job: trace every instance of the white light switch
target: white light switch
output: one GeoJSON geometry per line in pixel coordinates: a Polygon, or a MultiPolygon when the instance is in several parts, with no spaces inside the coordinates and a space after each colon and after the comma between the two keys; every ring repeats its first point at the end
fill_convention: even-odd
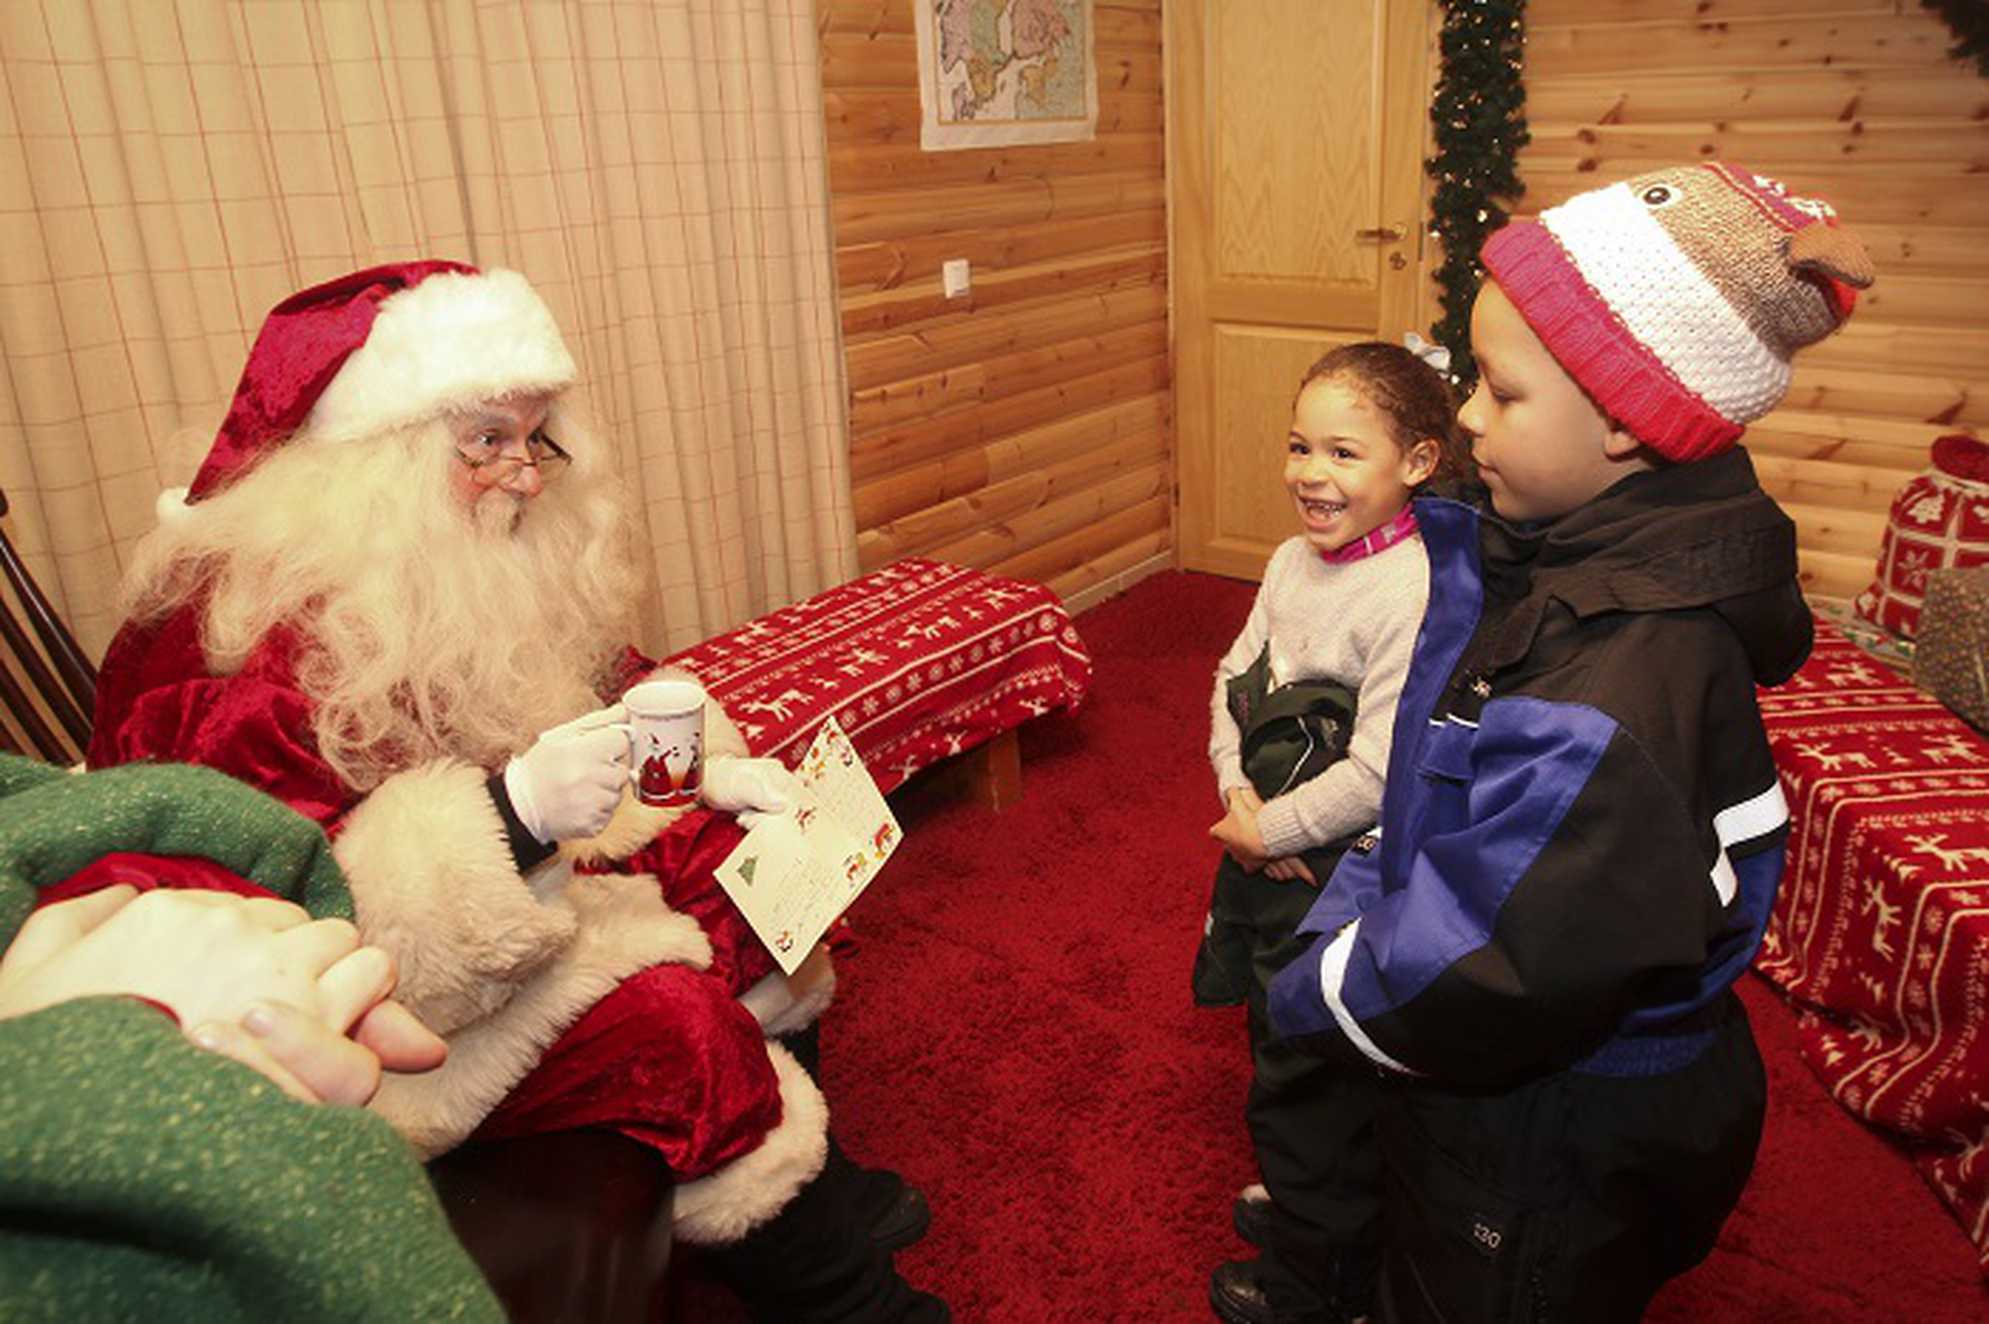
{"type": "Polygon", "coordinates": [[[971,281],[969,260],[964,258],[946,260],[942,266],[942,276],[944,295],[948,299],[960,297],[968,293],[971,281]]]}

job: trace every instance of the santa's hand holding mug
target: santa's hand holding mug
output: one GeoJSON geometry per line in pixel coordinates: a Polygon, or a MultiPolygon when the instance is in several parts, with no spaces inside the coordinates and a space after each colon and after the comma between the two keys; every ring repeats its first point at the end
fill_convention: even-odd
{"type": "Polygon", "coordinates": [[[590,837],[604,830],[619,805],[627,778],[629,753],[626,708],[618,703],[541,732],[531,747],[507,763],[503,776],[505,790],[521,823],[542,843],[590,837]]]}
{"type": "Polygon", "coordinates": [[[777,758],[733,758],[714,759],[703,775],[699,796],[707,806],[734,814],[741,826],[750,829],[761,817],[791,812],[800,802],[800,782],[777,758]]]}
{"type": "MultiPolygon", "coordinates": [[[[624,702],[593,711],[540,733],[533,745],[506,765],[502,781],[519,821],[544,844],[593,837],[607,826],[622,799],[624,786],[643,775],[631,765],[646,757],[636,750],[657,742],[624,702]]],[[[776,759],[721,757],[700,769],[701,754],[693,748],[687,769],[671,768],[671,780],[684,788],[683,802],[697,801],[736,814],[747,828],[760,815],[789,811],[798,800],[794,776],[776,759]]],[[[650,685],[674,685],[696,692],[695,714],[701,718],[704,694],[690,682],[662,681],[650,685]]],[[[646,761],[658,761],[664,755],[651,752],[646,761]]],[[[673,795],[658,802],[677,802],[673,795]]]]}

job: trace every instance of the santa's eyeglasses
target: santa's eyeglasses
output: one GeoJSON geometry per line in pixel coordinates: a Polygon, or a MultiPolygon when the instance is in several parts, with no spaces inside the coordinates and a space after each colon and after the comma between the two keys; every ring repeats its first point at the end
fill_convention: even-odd
{"type": "Polygon", "coordinates": [[[489,486],[506,484],[527,466],[537,468],[541,483],[551,483],[570,466],[571,456],[541,429],[533,432],[525,441],[522,453],[505,453],[510,447],[488,432],[457,445],[456,453],[460,461],[472,471],[478,483],[489,486]]]}

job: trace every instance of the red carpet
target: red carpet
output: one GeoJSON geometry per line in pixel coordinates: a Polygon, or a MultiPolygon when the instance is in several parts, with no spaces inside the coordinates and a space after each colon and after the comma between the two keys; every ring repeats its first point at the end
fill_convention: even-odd
{"type": "MultiPolygon", "coordinates": [[[[1254,1176],[1240,1115],[1248,1071],[1241,1014],[1195,1010],[1186,984],[1216,852],[1204,833],[1218,811],[1203,750],[1212,667],[1245,616],[1253,586],[1201,575],[1163,574],[1078,619],[1097,662],[1096,690],[1081,714],[1048,716],[1024,729],[1024,801],[1002,815],[909,788],[896,800],[908,839],[851,914],[860,949],[841,962],[842,990],[824,1025],[825,1066],[839,1134],[859,1159],[896,1166],[930,1195],[934,1230],[899,1262],[912,1281],[946,1296],[962,1324],[1081,1320],[1205,1321],[1208,1270],[1247,1251],[1227,1224],[1231,1194],[1254,1176]]],[[[1797,1057],[1788,1012],[1760,979],[1743,981],[1771,1077],[1771,1116],[1753,1183],[1713,1258],[1662,1294],[1648,1318],[1673,1322],[1980,1321],[1989,1305],[1962,1232],[1899,1153],[1840,1111],[1797,1057]]],[[[707,1289],[679,1302],[692,1319],[723,1319],[731,1309],[707,1289]]]]}

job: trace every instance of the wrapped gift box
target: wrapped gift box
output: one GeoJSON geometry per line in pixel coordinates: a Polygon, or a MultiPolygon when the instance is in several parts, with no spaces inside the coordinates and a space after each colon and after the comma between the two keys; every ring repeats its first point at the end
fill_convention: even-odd
{"type": "Polygon", "coordinates": [[[1916,684],[1980,730],[1989,731],[1989,565],[1933,571],[1928,577],[1914,666],[1916,684]]]}

